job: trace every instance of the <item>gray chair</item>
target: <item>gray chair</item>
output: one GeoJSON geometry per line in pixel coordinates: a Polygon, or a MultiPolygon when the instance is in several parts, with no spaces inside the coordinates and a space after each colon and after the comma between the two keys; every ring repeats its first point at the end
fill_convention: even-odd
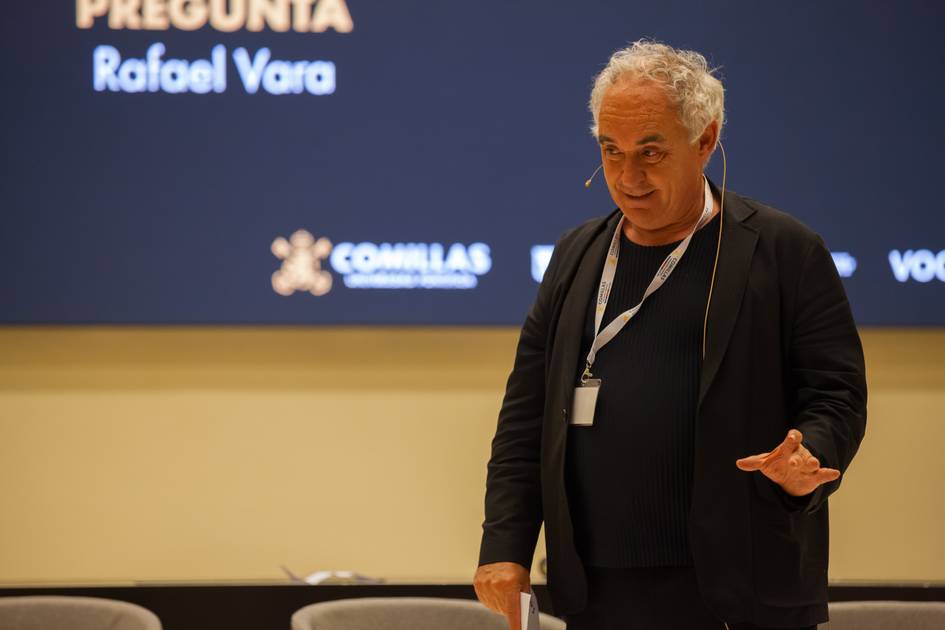
{"type": "Polygon", "coordinates": [[[155,614],[145,608],[126,602],[99,598],[64,596],[24,596],[20,597],[0,597],[0,630],[161,630],[161,622],[155,614]]]}
{"type": "Polygon", "coordinates": [[[856,601],[854,602],[838,602],[829,604],[830,623],[819,625],[820,630],[945,630],[945,602],[885,601],[856,601]]]}
{"type": "MultiPolygon", "coordinates": [[[[338,600],[313,604],[300,609],[293,614],[291,620],[291,630],[507,630],[508,626],[504,617],[493,612],[480,603],[472,600],[414,597],[393,597],[389,598],[362,598],[338,600]]],[[[565,622],[542,612],[540,621],[542,630],[565,630],[565,622]]]]}

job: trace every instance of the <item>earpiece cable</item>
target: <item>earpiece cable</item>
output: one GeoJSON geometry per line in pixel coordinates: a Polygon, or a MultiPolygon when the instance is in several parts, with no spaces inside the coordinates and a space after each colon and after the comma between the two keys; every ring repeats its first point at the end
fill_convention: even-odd
{"type": "Polygon", "coordinates": [[[708,298],[705,313],[703,331],[703,338],[702,359],[705,359],[707,340],[707,326],[709,313],[715,281],[720,251],[724,217],[724,203],[726,187],[727,165],[726,154],[721,139],[717,142],[722,153],[723,166],[722,183],[720,199],[720,223],[718,235],[716,253],[712,271],[708,298]]]}

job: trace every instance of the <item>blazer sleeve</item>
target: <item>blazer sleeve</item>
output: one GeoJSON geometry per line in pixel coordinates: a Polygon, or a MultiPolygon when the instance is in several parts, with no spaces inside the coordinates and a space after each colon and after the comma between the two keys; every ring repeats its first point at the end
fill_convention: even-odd
{"type": "MultiPolygon", "coordinates": [[[[803,442],[819,460],[822,466],[838,469],[843,474],[851,462],[865,433],[867,394],[864,357],[860,340],[847,298],[831,255],[819,236],[808,249],[800,269],[789,352],[789,374],[791,385],[793,425],[803,433],[803,442]]],[[[806,502],[794,502],[795,507],[811,514],[825,504],[827,497],[839,487],[841,479],[819,486],[806,502]]]]}
{"type": "Polygon", "coordinates": [[[513,368],[508,378],[487,468],[484,521],[479,560],[480,565],[503,561],[515,562],[529,569],[543,518],[541,492],[540,454],[545,395],[546,346],[549,331],[555,283],[560,263],[563,237],[557,243],[533,304],[528,312],[520,333],[513,368]]]}

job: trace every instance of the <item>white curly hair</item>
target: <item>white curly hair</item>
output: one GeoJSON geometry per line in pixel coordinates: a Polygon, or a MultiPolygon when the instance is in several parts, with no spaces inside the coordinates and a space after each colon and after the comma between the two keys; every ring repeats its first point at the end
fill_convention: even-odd
{"type": "Polygon", "coordinates": [[[718,121],[720,137],[724,121],[724,89],[721,82],[714,74],[717,69],[710,69],[704,56],[694,51],[676,49],[668,45],[648,39],[641,39],[613,53],[606,66],[594,79],[589,104],[593,119],[591,132],[595,139],[599,136],[598,123],[601,104],[606,89],[625,76],[651,80],[664,87],[678,110],[679,120],[689,132],[690,142],[695,142],[712,120],[718,121]]]}

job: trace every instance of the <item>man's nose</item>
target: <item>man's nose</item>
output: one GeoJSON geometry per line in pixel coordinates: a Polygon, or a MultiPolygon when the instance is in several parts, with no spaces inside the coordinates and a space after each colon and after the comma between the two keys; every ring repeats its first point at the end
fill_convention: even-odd
{"type": "Polygon", "coordinates": [[[621,173],[619,183],[624,189],[632,191],[638,191],[642,186],[646,184],[647,178],[646,170],[631,160],[627,160],[624,164],[621,173]]]}

